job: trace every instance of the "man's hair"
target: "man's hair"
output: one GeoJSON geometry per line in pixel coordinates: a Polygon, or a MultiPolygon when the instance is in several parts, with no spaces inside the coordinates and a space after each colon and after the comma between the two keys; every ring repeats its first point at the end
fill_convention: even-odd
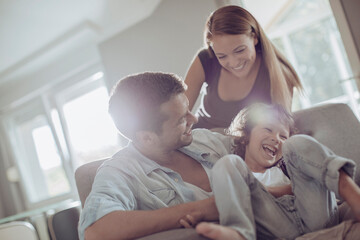
{"type": "Polygon", "coordinates": [[[251,132],[256,125],[263,119],[268,118],[272,116],[285,126],[289,126],[289,132],[290,136],[294,134],[296,130],[294,126],[294,120],[291,113],[288,112],[283,106],[279,104],[275,104],[269,105],[262,103],[255,103],[241,110],[234,119],[231,123],[229,128],[226,131],[227,134],[235,137],[234,142],[234,153],[245,159],[245,152],[246,146],[249,142],[251,132]]]}
{"type": "Polygon", "coordinates": [[[185,92],[186,86],[182,80],[177,75],[168,73],[156,72],[144,72],[138,74],[130,75],[118,81],[112,90],[109,102],[109,112],[116,126],[120,133],[129,139],[134,140],[136,132],[144,130],[145,131],[152,131],[158,134],[161,133],[163,123],[168,117],[160,113],[160,105],[170,100],[171,97],[185,92]]]}

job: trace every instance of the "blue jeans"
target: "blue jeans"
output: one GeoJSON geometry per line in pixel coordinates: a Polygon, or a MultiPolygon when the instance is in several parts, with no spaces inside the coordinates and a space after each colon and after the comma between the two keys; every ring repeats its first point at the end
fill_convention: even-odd
{"type": "Polygon", "coordinates": [[[247,239],[270,239],[277,238],[292,239],[309,232],[336,225],[339,221],[338,210],[335,196],[339,197],[338,190],[339,170],[342,169],[353,177],[355,170],[355,163],[351,160],[336,155],[330,150],[311,137],[304,135],[294,135],[283,144],[283,155],[292,184],[293,195],[287,195],[277,198],[273,197],[253,175],[241,158],[236,155],[227,155],[220,159],[213,168],[211,177],[213,190],[220,217],[220,224],[234,228],[247,239]]]}

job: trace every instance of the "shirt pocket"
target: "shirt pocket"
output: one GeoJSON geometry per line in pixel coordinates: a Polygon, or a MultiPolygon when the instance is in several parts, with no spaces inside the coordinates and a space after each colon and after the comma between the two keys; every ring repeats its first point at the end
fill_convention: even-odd
{"type": "Polygon", "coordinates": [[[171,203],[175,200],[176,194],[176,193],[173,189],[169,188],[160,188],[156,189],[153,189],[149,190],[150,195],[152,196],[155,202],[157,202],[157,205],[162,205],[159,207],[166,207],[172,205],[171,203]]]}

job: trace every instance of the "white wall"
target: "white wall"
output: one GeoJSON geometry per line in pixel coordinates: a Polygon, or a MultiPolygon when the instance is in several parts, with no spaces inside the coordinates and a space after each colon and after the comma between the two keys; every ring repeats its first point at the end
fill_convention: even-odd
{"type": "Polygon", "coordinates": [[[56,44],[49,46],[33,56],[29,61],[23,63],[13,72],[6,76],[7,79],[5,83],[1,85],[0,92],[0,113],[18,102],[25,102],[43,88],[48,87],[60,81],[64,78],[76,73],[96,62],[100,62],[100,58],[97,47],[96,35],[91,28],[84,27],[84,28],[70,36],[68,36],[56,44]]]}
{"type": "Polygon", "coordinates": [[[204,0],[182,0],[181,3],[177,0],[164,0],[158,7],[150,17],[130,28],[101,43],[99,49],[109,86],[112,87],[116,81],[129,74],[145,71],[162,71],[175,73],[184,78],[188,67],[198,49],[203,46],[203,31],[208,15],[217,8],[216,1],[204,0]]]}

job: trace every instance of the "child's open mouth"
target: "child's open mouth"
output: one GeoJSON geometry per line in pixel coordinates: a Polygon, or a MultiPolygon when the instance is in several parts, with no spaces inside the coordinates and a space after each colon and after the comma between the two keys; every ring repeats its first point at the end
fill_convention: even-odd
{"type": "Polygon", "coordinates": [[[274,157],[276,155],[277,149],[278,148],[265,144],[262,146],[264,150],[269,156],[274,157]]]}

